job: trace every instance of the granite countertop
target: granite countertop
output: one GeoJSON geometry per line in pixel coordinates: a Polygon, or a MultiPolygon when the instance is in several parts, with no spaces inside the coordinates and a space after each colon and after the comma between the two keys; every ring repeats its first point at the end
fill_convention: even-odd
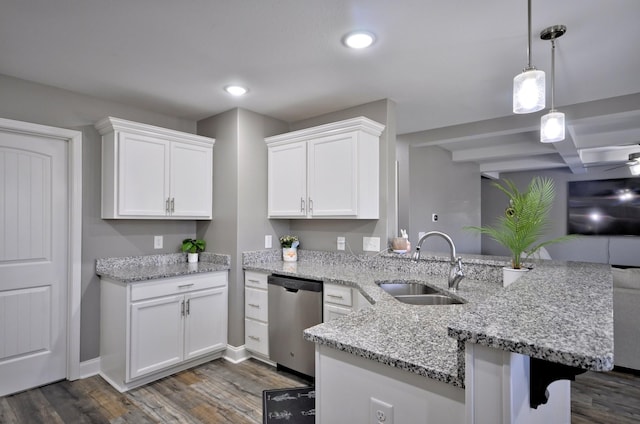
{"type": "Polygon", "coordinates": [[[199,263],[187,263],[186,254],[181,253],[109,258],[101,258],[96,260],[96,274],[102,277],[106,277],[120,282],[129,283],[200,273],[230,270],[230,256],[208,252],[201,252],[199,256],[199,263]]]}
{"type": "Polygon", "coordinates": [[[539,261],[531,272],[508,288],[501,286],[501,268],[505,262],[504,258],[462,255],[466,274],[455,295],[468,303],[459,305],[418,306],[401,303],[378,287],[376,282],[400,280],[421,282],[447,292],[448,255],[424,252],[419,264],[410,261],[408,255],[351,256],[329,252],[313,252],[300,250],[298,263],[281,262],[278,251],[246,252],[243,256],[243,269],[323,280],[327,283],[348,285],[356,288],[374,306],[305,330],[304,336],[308,340],[460,387],[464,387],[464,342],[471,342],[591,370],[603,371],[613,368],[613,328],[611,274],[609,265],[573,262],[539,261]]]}

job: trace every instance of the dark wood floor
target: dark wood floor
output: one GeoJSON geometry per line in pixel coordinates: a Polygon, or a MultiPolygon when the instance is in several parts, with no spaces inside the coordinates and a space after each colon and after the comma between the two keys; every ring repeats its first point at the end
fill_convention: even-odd
{"type": "MultiPolygon", "coordinates": [[[[110,423],[115,424],[140,423],[231,423],[235,424],[262,423],[262,389],[307,386],[305,381],[251,359],[235,366],[224,360],[217,360],[122,394],[112,388],[98,376],[72,382],[65,381],[5,397],[0,397],[0,424],[74,423],[110,423]]],[[[572,385],[572,424],[615,424],[640,423],[640,376],[624,372],[615,371],[607,373],[590,372],[577,376],[572,385]]]]}
{"type": "Polygon", "coordinates": [[[577,376],[576,381],[571,383],[572,424],[590,424],[594,423],[609,424],[623,424],[640,423],[640,375],[631,373],[627,370],[616,370],[606,373],[589,372],[577,376]]]}

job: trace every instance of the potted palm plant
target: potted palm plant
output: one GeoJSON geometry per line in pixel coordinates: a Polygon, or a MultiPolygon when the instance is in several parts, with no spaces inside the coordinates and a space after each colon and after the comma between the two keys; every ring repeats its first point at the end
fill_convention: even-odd
{"type": "Polygon", "coordinates": [[[187,253],[188,261],[190,263],[198,262],[198,254],[206,249],[206,244],[205,240],[188,238],[183,240],[182,245],[182,251],[187,253]]]}
{"type": "Polygon", "coordinates": [[[549,226],[549,215],[555,195],[555,187],[552,179],[537,176],[533,178],[525,191],[519,191],[517,187],[512,181],[505,179],[503,185],[496,181],[493,185],[507,195],[509,199],[509,204],[505,211],[505,215],[498,218],[494,226],[477,227],[473,226],[465,228],[488,236],[508,249],[511,253],[511,267],[503,267],[503,285],[506,287],[530,269],[522,267],[522,259],[524,255],[530,256],[544,246],[572,239],[575,235],[568,235],[541,242],[540,239],[549,226]]]}

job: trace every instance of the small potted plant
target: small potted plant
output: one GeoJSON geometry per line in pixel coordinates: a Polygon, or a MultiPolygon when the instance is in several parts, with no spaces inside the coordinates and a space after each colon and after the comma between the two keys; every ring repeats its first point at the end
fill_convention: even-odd
{"type": "Polygon", "coordinates": [[[283,252],[283,261],[288,262],[293,262],[297,261],[297,248],[299,244],[298,236],[286,235],[279,238],[279,239],[283,252]]]}
{"type": "Polygon", "coordinates": [[[493,185],[507,195],[509,199],[509,204],[505,211],[505,215],[498,218],[496,223],[492,226],[478,227],[473,226],[465,228],[488,236],[508,249],[511,253],[511,267],[503,267],[503,285],[506,287],[530,269],[522,267],[522,255],[530,256],[542,247],[547,245],[564,241],[574,238],[574,235],[568,235],[541,242],[539,240],[550,225],[549,215],[555,195],[554,183],[550,178],[534,177],[525,191],[520,192],[517,187],[512,181],[505,179],[503,185],[496,181],[493,185]]]}
{"type": "Polygon", "coordinates": [[[190,263],[198,262],[198,254],[206,249],[206,244],[205,240],[188,238],[183,240],[182,245],[182,251],[187,253],[188,261],[190,263]]]}

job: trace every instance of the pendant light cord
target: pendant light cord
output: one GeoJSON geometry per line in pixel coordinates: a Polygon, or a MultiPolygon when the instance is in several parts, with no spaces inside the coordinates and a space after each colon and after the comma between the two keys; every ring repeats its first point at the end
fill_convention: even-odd
{"type": "Polygon", "coordinates": [[[555,111],[555,105],[554,101],[555,93],[555,39],[552,39],[551,42],[552,46],[551,69],[551,112],[555,111]]]}
{"type": "Polygon", "coordinates": [[[532,69],[531,62],[531,42],[532,44],[531,37],[531,0],[528,0],[528,35],[527,56],[528,60],[527,65],[527,69],[532,69]]]}

